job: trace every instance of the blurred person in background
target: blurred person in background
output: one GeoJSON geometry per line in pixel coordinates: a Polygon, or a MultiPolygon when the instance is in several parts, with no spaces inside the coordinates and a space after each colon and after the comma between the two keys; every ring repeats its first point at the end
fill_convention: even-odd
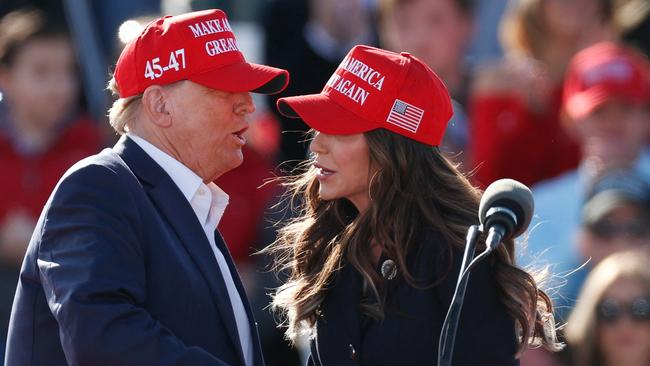
{"type": "Polygon", "coordinates": [[[633,172],[623,171],[612,171],[598,179],[593,185],[582,208],[582,222],[576,238],[578,249],[582,258],[590,260],[589,267],[594,266],[613,253],[630,249],[650,249],[650,183],[633,172]]]}
{"type": "MultiPolygon", "coordinates": [[[[647,60],[634,50],[616,43],[604,42],[590,47],[578,53],[572,60],[565,81],[563,104],[565,126],[577,137],[581,147],[582,159],[579,167],[533,187],[536,206],[536,214],[533,220],[533,228],[528,239],[528,254],[521,260],[528,261],[533,258],[540,264],[550,264],[558,274],[567,274],[580,266],[581,256],[575,241],[581,218],[581,207],[596,179],[612,170],[627,169],[634,171],[641,179],[650,180],[650,153],[647,147],[648,136],[650,132],[650,67],[647,60]]],[[[559,287],[559,300],[572,301],[563,295],[568,286],[559,287]]]]}
{"type": "Polygon", "coordinates": [[[379,36],[382,47],[397,52],[409,52],[422,60],[439,75],[447,87],[452,98],[454,113],[441,145],[441,150],[455,161],[464,163],[461,168],[469,170],[469,138],[468,123],[465,111],[470,75],[469,66],[465,59],[467,48],[472,39],[473,31],[473,0],[380,0],[379,5],[379,36]]]}
{"type": "MultiPolygon", "coordinates": [[[[589,189],[584,202],[580,211],[581,222],[574,236],[574,241],[579,255],[573,266],[576,270],[565,279],[558,295],[556,311],[560,318],[565,319],[575,305],[579,293],[588,274],[596,266],[605,258],[611,254],[627,250],[643,250],[650,254],[650,183],[642,178],[634,171],[622,170],[615,170],[607,173],[597,179],[589,189]]],[[[566,351],[553,355],[547,353],[543,355],[538,349],[531,353],[541,357],[552,357],[557,356],[558,360],[563,360],[567,361],[570,357],[566,351]]]]}
{"type": "Polygon", "coordinates": [[[480,185],[485,186],[500,178],[509,177],[530,185],[574,168],[579,163],[579,148],[575,141],[563,128],[560,122],[560,113],[563,77],[570,59],[576,52],[597,42],[611,39],[613,35],[611,0],[520,0],[512,1],[501,23],[501,38],[505,53],[504,59],[495,64],[479,65],[469,97],[470,130],[473,167],[477,169],[475,178],[480,185]]]}
{"type": "Polygon", "coordinates": [[[277,112],[275,108],[276,100],[280,97],[299,94],[318,93],[328,78],[351,47],[356,44],[376,45],[377,39],[374,23],[375,12],[374,3],[364,0],[273,0],[268,3],[263,14],[264,33],[266,37],[265,46],[265,61],[270,65],[287,69],[292,75],[300,75],[293,79],[287,89],[281,94],[268,98],[269,105],[280,121],[283,130],[280,146],[280,155],[276,161],[283,161],[282,170],[290,171],[300,162],[307,158],[307,145],[305,140],[307,128],[291,121],[277,112]]]}
{"type": "MultiPolygon", "coordinates": [[[[642,178],[636,172],[624,170],[614,170],[605,174],[594,182],[581,209],[581,222],[574,239],[579,253],[579,259],[574,263],[575,271],[565,278],[565,282],[560,291],[561,299],[555,302],[560,306],[556,310],[562,319],[566,318],[575,305],[584,282],[590,271],[607,257],[615,253],[630,250],[638,250],[650,255],[650,183],[642,178]]],[[[562,352],[557,355],[559,359],[568,360],[571,352],[562,352]]]]}
{"type": "Polygon", "coordinates": [[[650,58],[650,1],[646,0],[614,0],[617,5],[616,13],[616,24],[621,36],[621,40],[625,43],[637,49],[650,58]]]}
{"type": "Polygon", "coordinates": [[[95,153],[102,147],[101,134],[97,125],[86,116],[80,106],[80,83],[74,51],[65,24],[41,11],[30,7],[9,13],[0,19],[0,90],[2,97],[0,104],[0,174],[3,178],[0,184],[0,268],[0,333],[4,339],[9,319],[11,304],[19,269],[28,243],[41,210],[56,183],[67,169],[78,160],[95,153]]]}
{"type": "Polygon", "coordinates": [[[629,251],[614,254],[604,259],[589,275],[581,292],[575,309],[569,318],[565,331],[567,341],[571,350],[573,366],[646,366],[650,364],[650,258],[646,251],[629,251]]]}

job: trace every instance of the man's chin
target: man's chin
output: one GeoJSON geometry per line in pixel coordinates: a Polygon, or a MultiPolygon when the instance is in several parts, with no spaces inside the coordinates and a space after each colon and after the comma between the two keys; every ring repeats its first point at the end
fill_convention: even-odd
{"type": "Polygon", "coordinates": [[[215,177],[213,181],[217,179],[219,177],[237,168],[243,164],[244,160],[243,154],[240,150],[236,156],[235,156],[227,161],[219,171],[215,173],[215,177]]]}

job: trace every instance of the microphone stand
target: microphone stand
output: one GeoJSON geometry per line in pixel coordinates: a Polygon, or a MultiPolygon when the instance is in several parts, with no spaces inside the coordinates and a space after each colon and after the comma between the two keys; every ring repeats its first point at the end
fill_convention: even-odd
{"type": "Polygon", "coordinates": [[[454,295],[444,321],[440,336],[438,348],[438,366],[451,366],[454,344],[460,315],[469,278],[469,271],[474,265],[488,254],[488,250],[480,255],[475,260],[474,258],[476,243],[479,236],[482,232],[482,227],[473,224],[468,230],[464,254],[454,295]]]}

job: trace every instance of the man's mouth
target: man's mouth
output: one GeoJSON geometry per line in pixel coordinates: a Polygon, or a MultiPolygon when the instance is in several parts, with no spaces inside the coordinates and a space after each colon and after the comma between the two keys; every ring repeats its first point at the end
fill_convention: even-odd
{"type": "Polygon", "coordinates": [[[248,128],[249,127],[245,127],[233,133],[232,134],[241,146],[245,145],[246,141],[246,139],[244,136],[244,134],[248,128]]]}

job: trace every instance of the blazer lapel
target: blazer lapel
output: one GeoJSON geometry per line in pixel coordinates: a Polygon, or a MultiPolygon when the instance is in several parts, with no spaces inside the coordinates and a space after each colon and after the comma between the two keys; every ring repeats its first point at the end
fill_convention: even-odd
{"type": "Polygon", "coordinates": [[[361,327],[359,313],[359,306],[361,302],[362,280],[361,276],[351,264],[345,263],[336,275],[335,284],[327,293],[323,305],[323,320],[318,322],[317,341],[318,357],[324,365],[340,363],[343,359],[350,361],[349,351],[351,345],[355,353],[359,354],[361,345],[361,327]]]}
{"type": "Polygon", "coordinates": [[[248,298],[233,260],[226,245],[225,241],[218,230],[215,230],[215,242],[217,247],[222,253],[228,264],[230,272],[247,314],[249,321],[249,325],[253,344],[254,356],[254,365],[264,365],[262,352],[261,351],[261,344],[256,323],[254,318],[248,298]]]}
{"type": "Polygon", "coordinates": [[[243,364],[245,364],[233,311],[224,280],[209,242],[189,203],[172,180],[160,166],[152,159],[134,142],[126,137],[122,137],[113,149],[120,155],[139,179],[150,184],[149,188],[145,186],[152,201],[176,233],[208,283],[226,328],[243,364]]]}
{"type": "Polygon", "coordinates": [[[343,315],[344,322],[344,327],[353,342],[354,347],[360,347],[360,331],[361,325],[359,315],[362,296],[362,285],[363,281],[361,276],[351,264],[347,263],[343,269],[342,277],[335,295],[334,307],[343,315]]]}

